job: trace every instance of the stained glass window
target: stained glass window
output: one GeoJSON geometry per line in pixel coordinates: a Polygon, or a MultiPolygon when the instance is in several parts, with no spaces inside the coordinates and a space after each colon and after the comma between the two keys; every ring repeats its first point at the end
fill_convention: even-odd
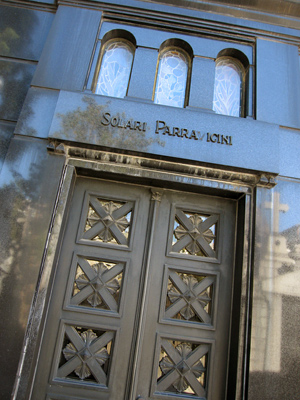
{"type": "Polygon", "coordinates": [[[226,115],[239,117],[242,116],[242,103],[243,81],[243,76],[244,70],[241,64],[237,61],[231,58],[221,58],[216,61],[215,78],[213,109],[216,113],[226,115]]]}
{"type": "Polygon", "coordinates": [[[115,40],[107,43],[103,51],[101,65],[96,85],[95,92],[97,94],[121,98],[126,96],[128,85],[132,64],[134,51],[131,45],[125,41],[120,40],[116,41],[115,40]]]}
{"type": "Polygon", "coordinates": [[[155,88],[154,103],[178,107],[184,107],[188,70],[188,60],[186,55],[180,50],[174,48],[166,51],[160,56],[156,80],[156,86],[155,88]]]}

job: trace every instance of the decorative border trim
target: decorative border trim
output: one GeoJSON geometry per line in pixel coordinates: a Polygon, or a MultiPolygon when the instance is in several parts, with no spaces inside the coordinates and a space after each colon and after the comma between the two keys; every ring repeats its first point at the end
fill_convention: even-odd
{"type": "Polygon", "coordinates": [[[57,8],[57,4],[46,3],[42,3],[44,2],[38,0],[34,1],[28,0],[2,0],[0,5],[7,6],[17,7],[36,10],[52,12],[52,13],[56,13],[57,8]]]}
{"type": "MultiPolygon", "coordinates": [[[[245,195],[245,208],[242,212],[246,219],[242,219],[244,243],[244,256],[241,260],[242,273],[240,317],[240,332],[238,342],[238,363],[236,383],[237,389],[235,399],[245,400],[245,383],[247,378],[250,320],[252,265],[251,253],[253,236],[252,232],[254,211],[253,186],[242,185],[220,182],[215,179],[208,179],[185,174],[173,173],[159,169],[160,165],[168,165],[174,168],[196,168],[200,170],[206,167],[193,166],[177,163],[155,160],[132,156],[72,147],[58,142],[50,142],[48,149],[52,154],[65,157],[65,167],[61,179],[60,185],[55,204],[51,225],[49,230],[34,298],[32,304],[16,380],[12,396],[12,400],[22,400],[31,398],[33,388],[32,384],[36,371],[35,357],[38,350],[39,340],[43,337],[44,327],[42,323],[42,316],[46,306],[46,297],[51,279],[51,274],[55,265],[55,261],[68,205],[76,177],[76,168],[105,172],[120,172],[129,175],[148,177],[155,179],[163,179],[169,182],[186,183],[233,191],[241,194],[240,199],[245,195]],[[139,166],[145,162],[156,163],[158,170],[139,166]],[[71,154],[78,154],[77,158],[71,154]],[[110,158],[115,161],[109,162],[110,158]],[[206,185],[202,182],[207,181],[206,185]]],[[[154,221],[159,201],[154,201],[153,216],[154,221]]],[[[217,173],[219,169],[205,168],[208,170],[217,173]]],[[[134,359],[134,364],[136,367],[139,359],[134,359]]],[[[250,176],[257,177],[257,174],[247,174],[250,176]]],[[[151,238],[150,234],[149,248],[151,248],[151,238]]],[[[131,387],[133,392],[136,387],[131,387]]],[[[63,395],[58,398],[65,398],[63,395]]],[[[141,324],[140,329],[144,329],[141,324]]]]}
{"type": "Polygon", "coordinates": [[[105,19],[115,19],[128,22],[131,18],[135,23],[150,24],[160,28],[165,25],[169,29],[176,30],[180,29],[185,32],[204,33],[220,36],[228,36],[253,41],[258,32],[262,36],[282,39],[290,43],[299,43],[299,37],[297,34],[297,26],[298,20],[294,15],[284,16],[267,11],[244,8],[241,14],[241,8],[235,5],[227,4],[222,5],[211,2],[202,2],[192,1],[191,11],[194,15],[180,13],[184,6],[180,4],[156,1],[150,9],[144,1],[133,1],[128,4],[117,4],[113,2],[105,2],[97,0],[57,0],[58,5],[74,6],[95,9],[103,11],[105,19]],[[214,20],[210,19],[212,15],[220,16],[224,17],[223,21],[214,20]],[[241,22],[249,20],[255,23],[258,27],[254,27],[250,24],[248,26],[241,22]],[[231,22],[236,19],[240,19],[240,23],[231,22]],[[203,17],[203,13],[207,13],[208,18],[203,17]],[[196,17],[194,13],[200,13],[196,17]]]}
{"type": "MultiPolygon", "coordinates": [[[[104,164],[113,166],[134,167],[135,169],[166,173],[179,174],[192,178],[200,178],[206,181],[213,181],[215,182],[250,187],[260,186],[268,188],[273,188],[276,184],[276,174],[255,171],[251,172],[244,170],[235,171],[228,168],[210,167],[199,165],[153,159],[141,156],[128,155],[99,150],[90,149],[70,146],[56,141],[51,141],[48,146],[48,151],[58,154],[62,154],[69,158],[81,160],[88,160],[100,164],[104,164]]],[[[230,190],[230,188],[222,187],[225,189],[230,190]]]]}

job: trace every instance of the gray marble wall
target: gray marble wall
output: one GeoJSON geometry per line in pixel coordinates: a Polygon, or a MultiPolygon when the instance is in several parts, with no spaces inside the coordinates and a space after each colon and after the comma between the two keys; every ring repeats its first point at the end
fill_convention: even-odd
{"type": "MultiPolygon", "coordinates": [[[[216,146],[191,148],[182,139],[162,136],[163,145],[157,141],[142,148],[130,148],[130,141],[125,145],[116,140],[105,142],[105,135],[92,143],[99,148],[105,146],[117,151],[130,151],[165,159],[172,158],[280,173],[278,184],[273,190],[258,188],[257,197],[253,275],[253,306],[249,374],[249,399],[275,400],[280,399],[299,400],[299,346],[300,222],[299,218],[300,172],[298,158],[300,142],[300,76],[298,46],[300,34],[299,30],[192,10],[128,0],[130,7],[137,5],[144,11],[160,11],[171,19],[172,15],[209,22],[214,22],[247,30],[247,36],[226,33],[226,40],[197,33],[187,24],[185,32],[173,28],[153,29],[123,23],[122,27],[130,30],[137,40],[137,49],[127,99],[121,100],[96,98],[92,93],[91,85],[102,37],[110,30],[119,28],[120,24],[106,22],[101,25],[102,10],[60,6],[54,10],[55,1],[49,0],[34,9],[1,5],[0,20],[0,247],[1,260],[0,279],[1,318],[0,343],[0,365],[1,393],[4,399],[9,399],[16,373],[31,305],[39,273],[55,200],[64,164],[64,157],[47,153],[49,135],[65,140],[87,143],[87,138],[68,132],[69,136],[55,136],[55,127],[59,120],[57,113],[76,111],[85,95],[99,105],[106,104],[114,110],[132,117],[139,112],[146,121],[167,118],[183,127],[187,125],[209,127],[234,135],[236,145],[227,151],[216,146]],[[152,104],[152,94],[158,51],[162,42],[172,36],[186,41],[193,47],[194,55],[189,103],[186,111],[152,104]],[[247,56],[250,64],[250,82],[248,118],[244,119],[215,115],[212,111],[212,100],[214,73],[214,60],[219,51],[229,46],[237,48],[247,56]],[[293,45],[286,40],[289,35],[294,37],[293,45]]],[[[158,139],[154,129],[147,132],[147,139],[158,139]]]]}

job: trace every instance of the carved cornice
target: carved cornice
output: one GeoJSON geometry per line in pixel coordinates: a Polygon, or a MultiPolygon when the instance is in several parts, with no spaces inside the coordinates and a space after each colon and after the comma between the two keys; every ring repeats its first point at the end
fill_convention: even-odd
{"type": "Polygon", "coordinates": [[[178,174],[186,177],[195,178],[200,178],[204,180],[221,183],[249,187],[262,186],[270,189],[276,185],[276,174],[267,173],[258,171],[240,170],[236,171],[229,168],[211,167],[193,164],[185,164],[185,163],[154,159],[142,156],[137,156],[77,147],[71,146],[57,142],[49,142],[48,151],[58,154],[63,154],[68,159],[88,160],[96,163],[99,165],[104,164],[114,166],[127,166],[133,168],[137,171],[142,170],[172,174],[178,174]]]}
{"type": "Polygon", "coordinates": [[[299,17],[297,13],[299,5],[291,2],[284,3],[278,0],[275,7],[270,6],[272,0],[268,2],[269,8],[265,10],[263,6],[261,10],[245,5],[241,7],[231,2],[225,3],[193,0],[189,2],[189,8],[184,7],[184,2],[179,0],[169,3],[169,1],[157,1],[150,7],[147,1],[128,1],[123,4],[97,0],[58,0],[53,4],[27,0],[1,0],[0,4],[4,5],[55,12],[58,5],[63,5],[86,8],[95,9],[105,12],[103,17],[121,22],[148,25],[159,29],[178,30],[183,33],[190,34],[214,35],[220,37],[236,38],[248,41],[253,41],[257,35],[279,39],[289,43],[299,45],[299,17]],[[183,9],[194,11],[192,15],[185,15],[179,11],[183,9]],[[213,14],[225,16],[222,21],[211,18],[213,14]],[[258,26],[253,28],[253,23],[248,25],[242,21],[252,20],[258,26]],[[203,18],[203,13],[207,13],[208,18],[203,18]],[[199,18],[195,17],[195,12],[199,12],[199,18]],[[158,8],[164,10],[158,12],[158,8]],[[281,8],[285,12],[280,12],[281,8]]]}
{"type": "Polygon", "coordinates": [[[206,34],[221,37],[228,37],[253,41],[257,35],[268,37],[275,37],[284,41],[299,44],[299,19],[294,16],[286,16],[254,10],[238,7],[231,4],[215,4],[212,2],[202,2],[194,1],[190,3],[188,8],[174,4],[167,4],[167,2],[157,2],[150,7],[147,1],[128,1],[123,4],[119,4],[112,2],[106,2],[99,0],[57,0],[59,4],[102,10],[104,14],[105,19],[113,19],[125,23],[130,23],[148,25],[159,29],[178,30],[183,33],[190,34],[206,34]],[[255,27],[251,22],[248,26],[246,20],[254,20],[255,27]],[[213,18],[214,14],[223,16],[225,18],[213,18]],[[181,9],[191,10],[191,13],[182,12],[181,9]],[[206,19],[203,13],[208,14],[206,19]]]}
{"type": "Polygon", "coordinates": [[[15,7],[19,7],[36,10],[46,11],[54,13],[57,9],[57,5],[56,4],[52,4],[35,1],[25,0],[0,0],[0,4],[2,5],[15,7]]]}

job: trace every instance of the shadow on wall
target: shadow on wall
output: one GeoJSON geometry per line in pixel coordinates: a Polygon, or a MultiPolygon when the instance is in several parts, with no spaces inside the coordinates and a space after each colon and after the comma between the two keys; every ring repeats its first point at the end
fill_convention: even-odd
{"type": "Polygon", "coordinates": [[[108,117],[103,117],[107,110],[105,106],[97,104],[94,98],[85,96],[81,99],[85,106],[76,108],[74,111],[70,111],[65,114],[57,114],[61,121],[61,129],[53,134],[54,138],[67,140],[70,139],[73,141],[100,145],[117,148],[123,148],[138,151],[147,151],[150,146],[155,143],[164,147],[164,142],[157,139],[147,138],[145,132],[147,128],[137,127],[132,120],[127,119],[125,113],[118,115],[119,126],[112,126],[112,124],[108,124],[108,117]]]}
{"type": "Polygon", "coordinates": [[[36,66],[29,61],[36,60],[36,43],[34,43],[34,34],[39,27],[39,20],[33,10],[19,10],[12,7],[8,7],[2,6],[0,14],[0,55],[11,58],[7,60],[4,59],[0,61],[0,118],[10,120],[17,120],[24,100],[32,79],[36,66]],[[28,63],[19,62],[19,59],[29,60],[28,63]]]}
{"type": "Polygon", "coordinates": [[[47,154],[44,141],[34,142],[21,139],[15,139],[12,144],[1,173],[0,190],[1,205],[0,212],[0,255],[1,259],[0,272],[0,317],[1,321],[0,338],[0,375],[1,399],[9,399],[11,394],[18,366],[31,303],[33,298],[46,239],[64,159],[47,154]]]}
{"type": "Polygon", "coordinates": [[[298,201],[299,183],[284,181],[279,183],[273,192],[261,192],[258,198],[258,206],[255,257],[253,305],[252,314],[250,379],[249,392],[249,400],[256,400],[259,392],[259,399],[283,400],[300,400],[299,372],[300,340],[300,294],[299,290],[300,274],[300,229],[298,207],[298,201]],[[282,230],[281,226],[283,218],[290,227],[282,230]]]}

